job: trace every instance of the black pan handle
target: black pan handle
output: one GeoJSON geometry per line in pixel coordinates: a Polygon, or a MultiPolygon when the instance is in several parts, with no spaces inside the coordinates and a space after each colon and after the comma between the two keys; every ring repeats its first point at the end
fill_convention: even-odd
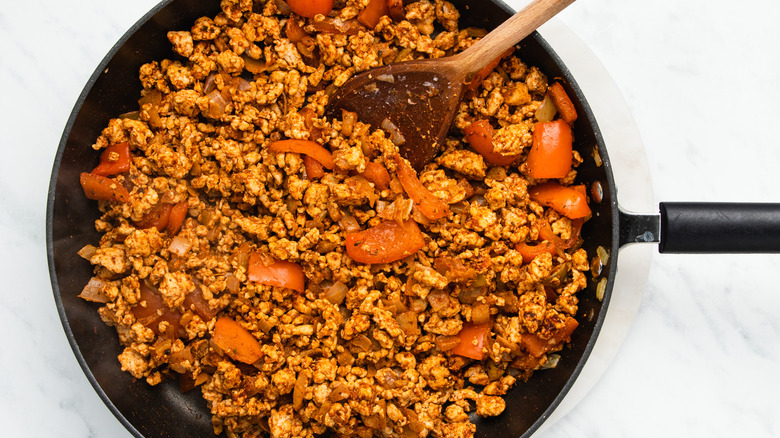
{"type": "Polygon", "coordinates": [[[637,242],[659,242],[659,253],[780,253],[780,204],[770,203],[762,203],[662,202],[660,206],[660,215],[642,215],[620,212],[620,245],[637,242]]]}

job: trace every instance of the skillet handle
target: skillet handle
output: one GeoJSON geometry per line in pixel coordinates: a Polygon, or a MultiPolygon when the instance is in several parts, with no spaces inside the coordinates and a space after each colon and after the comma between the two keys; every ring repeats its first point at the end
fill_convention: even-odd
{"type": "Polygon", "coordinates": [[[780,204],[766,203],[711,203],[665,202],[660,204],[661,222],[659,252],[664,253],[767,253],[780,252],[780,204]]]}

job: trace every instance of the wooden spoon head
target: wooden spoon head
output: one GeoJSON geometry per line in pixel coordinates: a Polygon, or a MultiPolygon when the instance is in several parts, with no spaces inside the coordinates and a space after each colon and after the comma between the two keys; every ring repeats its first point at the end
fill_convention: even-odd
{"type": "Polygon", "coordinates": [[[419,170],[435,156],[447,133],[456,112],[464,90],[463,81],[446,63],[442,65],[441,60],[422,60],[389,65],[367,71],[355,76],[345,83],[330,99],[327,112],[331,117],[341,117],[341,109],[357,113],[358,120],[373,127],[393,131],[397,129],[398,133],[389,132],[403,155],[415,169],[419,170]]]}

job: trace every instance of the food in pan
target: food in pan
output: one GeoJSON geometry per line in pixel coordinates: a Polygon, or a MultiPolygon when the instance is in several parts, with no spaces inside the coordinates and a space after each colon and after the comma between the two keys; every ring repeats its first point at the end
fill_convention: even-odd
{"type": "Polygon", "coordinates": [[[106,323],[115,327],[124,350],[117,358],[123,370],[153,385],[176,378],[183,391],[200,390],[211,412],[214,432],[243,437],[272,436],[472,436],[476,430],[468,415],[497,416],[505,410],[504,393],[538,369],[554,367],[577,325],[577,293],[585,288],[590,264],[579,233],[590,212],[584,187],[575,183],[581,156],[572,146],[576,111],[562,86],[510,53],[495,62],[472,82],[441,152],[418,173],[397,152],[401,141],[391,124],[375,127],[361,123],[360,113],[324,114],[329,96],[354,74],[384,64],[422,57],[439,57],[461,51],[486,33],[482,29],[458,28],[459,12],[447,1],[333,0],[223,0],[217,16],[200,18],[189,28],[167,33],[176,56],[142,65],[139,110],[112,118],[92,147],[100,153],[99,165],[79,178],[87,198],[98,200],[100,241],[78,252],[95,267],[81,297],[101,304],[97,312],[106,323]]]}

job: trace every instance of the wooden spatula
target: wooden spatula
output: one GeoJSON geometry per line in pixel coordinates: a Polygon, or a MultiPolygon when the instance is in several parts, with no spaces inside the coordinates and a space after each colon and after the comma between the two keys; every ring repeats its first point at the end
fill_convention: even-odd
{"type": "Polygon", "coordinates": [[[340,117],[342,109],[357,113],[360,121],[391,131],[394,142],[399,145],[400,152],[418,171],[435,156],[448,131],[467,84],[482,68],[505,52],[575,0],[535,0],[472,46],[460,53],[449,57],[402,62],[366,71],[353,77],[335,92],[328,105],[328,115],[340,117]]]}

